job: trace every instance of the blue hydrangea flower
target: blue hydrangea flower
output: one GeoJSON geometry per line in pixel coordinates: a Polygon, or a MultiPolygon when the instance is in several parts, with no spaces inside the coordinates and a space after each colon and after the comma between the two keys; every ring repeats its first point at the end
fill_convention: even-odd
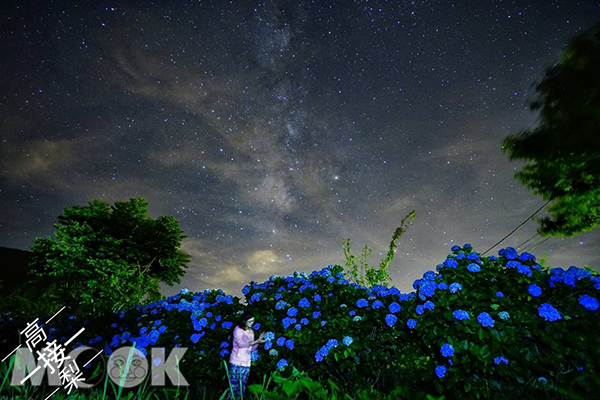
{"type": "Polygon", "coordinates": [[[469,253],[467,257],[468,260],[474,261],[481,262],[481,261],[478,254],[476,253],[469,253]]]}
{"type": "Polygon", "coordinates": [[[345,345],[350,346],[350,345],[353,341],[352,337],[348,336],[345,336],[342,341],[345,345]]]}
{"type": "Polygon", "coordinates": [[[440,282],[439,284],[438,282],[437,288],[443,290],[447,289],[448,287],[448,285],[444,282],[440,282]]]}
{"type": "Polygon", "coordinates": [[[506,267],[506,268],[511,269],[516,269],[522,266],[522,264],[518,261],[513,261],[515,260],[507,262],[506,267]]]}
{"type": "Polygon", "coordinates": [[[203,333],[198,333],[192,334],[190,338],[193,343],[197,343],[199,339],[203,336],[204,336],[205,332],[201,332],[203,333]]]}
{"type": "Polygon", "coordinates": [[[431,271],[427,271],[423,276],[424,276],[424,279],[429,280],[433,280],[435,277],[435,272],[431,271]]]}
{"type": "Polygon", "coordinates": [[[469,314],[467,311],[461,310],[457,310],[453,312],[453,316],[458,320],[469,320],[470,318],[469,314]]]}
{"type": "Polygon", "coordinates": [[[441,346],[441,354],[445,357],[452,357],[454,354],[454,349],[452,345],[447,343],[441,346]]]}
{"type": "Polygon", "coordinates": [[[338,342],[336,339],[329,339],[326,345],[328,349],[331,349],[333,347],[337,347],[339,343],[338,342]]]}
{"type": "Polygon", "coordinates": [[[279,337],[276,342],[278,346],[282,346],[285,342],[286,338],[284,337],[279,337]]]}
{"type": "Polygon", "coordinates": [[[599,304],[598,300],[594,297],[589,296],[585,294],[579,297],[579,304],[583,306],[585,308],[590,311],[594,311],[598,310],[599,306],[599,304]]]}
{"type": "Polygon", "coordinates": [[[456,282],[454,282],[449,286],[449,290],[451,293],[455,293],[463,288],[461,284],[456,282]]]}
{"type": "Polygon", "coordinates": [[[312,314],[313,319],[315,319],[319,317],[321,313],[319,312],[321,311],[314,311],[312,314]]]}
{"type": "Polygon", "coordinates": [[[372,305],[372,308],[375,309],[379,308],[384,306],[382,302],[379,300],[375,300],[372,305]]]}
{"type": "Polygon", "coordinates": [[[362,317],[358,315],[357,315],[353,317],[353,321],[356,321],[354,322],[362,320],[362,317]]]}
{"type": "Polygon", "coordinates": [[[498,291],[497,293],[496,291],[496,296],[500,298],[504,297],[504,294],[502,292],[498,291]]]}
{"type": "Polygon", "coordinates": [[[275,336],[274,332],[270,331],[268,332],[266,332],[265,337],[266,340],[269,341],[274,339],[275,337],[275,336]]]}
{"type": "Polygon", "coordinates": [[[267,351],[268,350],[272,347],[272,342],[270,341],[266,341],[264,347],[267,351]]]}
{"type": "Polygon", "coordinates": [[[321,301],[321,296],[319,294],[315,294],[314,296],[314,300],[315,302],[320,301],[321,301]]]}
{"type": "Polygon", "coordinates": [[[538,314],[542,317],[548,321],[555,321],[562,318],[561,314],[550,304],[548,303],[543,303],[538,309],[538,314]]]}
{"type": "Polygon", "coordinates": [[[451,251],[455,251],[460,250],[460,247],[456,245],[455,245],[451,247],[451,251]]]}
{"type": "Polygon", "coordinates": [[[412,329],[414,329],[416,327],[417,323],[418,322],[414,319],[408,319],[407,324],[408,327],[412,329]]]}
{"type": "Polygon", "coordinates": [[[288,309],[287,314],[288,315],[291,317],[293,317],[297,315],[297,309],[293,307],[292,307],[288,309]]]}
{"type": "Polygon", "coordinates": [[[519,273],[527,275],[529,277],[531,277],[532,273],[531,268],[528,266],[520,264],[517,268],[517,270],[519,273]]]}
{"type": "Polygon", "coordinates": [[[368,305],[368,301],[362,298],[358,300],[356,304],[358,308],[367,307],[368,305]]]}
{"type": "Polygon", "coordinates": [[[349,313],[350,316],[352,316],[356,314],[357,313],[353,310],[352,309],[349,313]]]}
{"type": "Polygon", "coordinates": [[[508,360],[503,356],[499,356],[499,357],[494,358],[494,362],[497,366],[498,365],[503,362],[504,364],[508,364],[508,360]]]}
{"type": "Polygon", "coordinates": [[[327,322],[328,321],[325,320],[321,321],[321,326],[324,326],[327,322]]]}
{"type": "Polygon", "coordinates": [[[392,302],[388,307],[391,313],[396,313],[400,311],[401,311],[401,306],[396,302],[392,302]]]}
{"type": "Polygon", "coordinates": [[[538,297],[542,294],[542,290],[539,286],[535,284],[531,284],[528,289],[529,294],[534,297],[538,297]]]}
{"type": "Polygon", "coordinates": [[[435,306],[433,302],[429,301],[428,301],[426,302],[425,302],[423,306],[425,310],[426,309],[434,309],[435,306]]]}
{"type": "Polygon", "coordinates": [[[455,259],[451,257],[452,258],[448,258],[444,261],[444,265],[445,267],[454,268],[454,269],[458,266],[458,262],[455,259]]]}
{"type": "Polygon", "coordinates": [[[471,248],[472,248],[472,245],[468,243],[464,244],[463,247],[464,249],[471,248]]]}
{"type": "Polygon", "coordinates": [[[397,319],[397,318],[395,315],[391,314],[387,314],[385,318],[386,322],[387,325],[391,327],[396,323],[397,319]]]}
{"type": "Polygon", "coordinates": [[[461,252],[457,254],[456,257],[457,260],[461,260],[466,258],[465,254],[462,252],[461,252]]]}
{"type": "Polygon", "coordinates": [[[310,322],[309,321],[307,318],[302,318],[302,320],[300,322],[301,324],[306,325],[310,322]]]}
{"type": "Polygon", "coordinates": [[[527,252],[523,252],[519,257],[520,260],[523,261],[535,260],[535,256],[527,252]]]}
{"type": "Polygon", "coordinates": [[[418,315],[422,315],[424,313],[424,309],[423,305],[418,305],[416,308],[416,312],[418,315]]]}
{"type": "Polygon", "coordinates": [[[294,343],[292,339],[287,339],[289,340],[286,340],[285,344],[288,349],[293,350],[294,348],[294,343]]]}
{"type": "Polygon", "coordinates": [[[437,366],[435,370],[436,375],[440,378],[442,378],[444,377],[447,370],[448,369],[444,366],[437,366]]]}
{"type": "Polygon", "coordinates": [[[299,307],[306,308],[310,307],[310,303],[307,298],[303,298],[299,301],[298,305],[299,307]]]}
{"type": "Polygon", "coordinates": [[[487,327],[493,327],[494,325],[494,321],[490,315],[486,312],[481,312],[477,318],[477,320],[482,326],[487,327]]]}
{"type": "Polygon", "coordinates": [[[277,302],[275,308],[278,310],[284,309],[287,305],[287,303],[283,300],[281,300],[277,302]]]}
{"type": "Polygon", "coordinates": [[[471,272],[480,272],[480,266],[474,263],[472,263],[468,265],[467,269],[471,272]]]}
{"type": "Polygon", "coordinates": [[[538,380],[538,382],[545,383],[547,383],[547,379],[544,377],[539,377],[538,380]]]}
{"type": "Polygon", "coordinates": [[[281,369],[288,365],[288,363],[286,359],[282,359],[278,361],[277,366],[278,369],[281,369]]]}
{"type": "Polygon", "coordinates": [[[274,357],[278,356],[278,351],[275,349],[271,349],[269,352],[270,355],[274,357]]]}
{"type": "Polygon", "coordinates": [[[282,319],[282,323],[284,327],[284,329],[287,329],[292,323],[289,317],[286,317],[282,319]]]}
{"type": "Polygon", "coordinates": [[[500,255],[504,255],[505,258],[509,260],[511,260],[517,258],[517,251],[512,247],[507,247],[506,249],[502,249],[499,253],[500,255]]]}
{"type": "Polygon", "coordinates": [[[419,298],[423,300],[434,295],[437,288],[437,284],[433,281],[427,280],[421,280],[418,282],[419,292],[419,298]]]}
{"type": "Polygon", "coordinates": [[[502,311],[498,313],[499,318],[504,319],[502,320],[506,320],[510,318],[510,317],[509,313],[505,311],[502,311]]]}

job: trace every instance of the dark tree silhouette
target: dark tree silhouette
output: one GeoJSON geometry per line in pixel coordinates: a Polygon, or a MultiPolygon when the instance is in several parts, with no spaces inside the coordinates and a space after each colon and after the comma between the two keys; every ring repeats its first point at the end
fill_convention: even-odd
{"type": "Polygon", "coordinates": [[[553,201],[548,210],[552,218],[535,219],[540,223],[537,233],[541,236],[572,236],[595,229],[600,223],[600,23],[590,29],[574,37],[563,52],[559,62],[547,70],[543,79],[536,87],[537,97],[531,104],[531,110],[540,110],[540,123],[535,129],[522,131],[516,136],[509,135],[503,142],[502,151],[508,154],[510,160],[519,159],[531,161],[514,176],[535,193],[540,195],[546,200],[553,201]]]}

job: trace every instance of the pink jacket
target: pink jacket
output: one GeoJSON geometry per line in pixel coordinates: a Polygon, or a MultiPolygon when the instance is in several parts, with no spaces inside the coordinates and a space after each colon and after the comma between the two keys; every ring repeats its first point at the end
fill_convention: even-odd
{"type": "Polygon", "coordinates": [[[251,367],[251,352],[257,349],[260,344],[255,344],[249,347],[249,342],[254,340],[254,331],[252,330],[248,333],[238,326],[236,326],[233,335],[233,346],[229,362],[237,365],[251,367]]]}

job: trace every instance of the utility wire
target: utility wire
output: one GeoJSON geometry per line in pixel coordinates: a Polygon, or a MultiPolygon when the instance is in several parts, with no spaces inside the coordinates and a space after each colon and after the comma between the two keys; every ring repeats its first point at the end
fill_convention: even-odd
{"type": "Polygon", "coordinates": [[[530,249],[528,250],[531,251],[532,251],[537,247],[546,241],[553,237],[554,236],[549,236],[539,243],[535,245],[530,249]]]}
{"type": "Polygon", "coordinates": [[[529,251],[529,249],[535,246],[537,246],[537,243],[540,243],[543,239],[543,237],[539,236],[541,237],[537,239],[530,243],[526,246],[523,247],[520,251],[522,252],[529,251]]]}
{"type": "Polygon", "coordinates": [[[483,253],[482,255],[484,255],[506,239],[507,238],[515,232],[522,226],[532,218],[548,204],[552,200],[549,200],[533,214],[503,238],[483,253]]]}
{"type": "Polygon", "coordinates": [[[526,243],[540,235],[537,233],[535,234],[527,240],[518,246],[516,247],[519,249],[526,244],[526,243]]]}

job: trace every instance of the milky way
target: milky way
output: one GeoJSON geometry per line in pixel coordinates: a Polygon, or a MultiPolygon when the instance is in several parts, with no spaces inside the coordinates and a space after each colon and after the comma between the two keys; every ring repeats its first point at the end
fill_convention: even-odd
{"type": "MultiPolygon", "coordinates": [[[[554,64],[570,38],[600,20],[599,1],[503,1],[451,2],[443,1],[353,2],[104,2],[93,5],[72,1],[1,5],[0,12],[0,121],[1,191],[0,246],[29,250],[35,237],[50,235],[62,209],[98,198],[110,202],[144,196],[149,202],[150,216],[174,215],[186,235],[182,249],[193,257],[180,286],[162,288],[167,296],[184,287],[194,291],[217,287],[239,297],[244,284],[298,271],[310,272],[332,264],[345,264],[342,240],[350,237],[354,256],[367,244],[373,251],[368,263],[379,265],[402,218],[414,208],[417,216],[400,239],[388,272],[401,292],[412,291],[412,282],[445,260],[452,246],[470,243],[482,254],[546,202],[513,178],[525,162],[510,162],[500,149],[503,138],[535,125],[539,116],[527,108],[546,69],[554,64]]],[[[569,238],[551,238],[531,252],[554,266],[588,265],[600,271],[600,234],[596,231],[569,238]]],[[[486,255],[508,246],[516,247],[535,234],[537,226],[532,220],[486,255]]]]}

